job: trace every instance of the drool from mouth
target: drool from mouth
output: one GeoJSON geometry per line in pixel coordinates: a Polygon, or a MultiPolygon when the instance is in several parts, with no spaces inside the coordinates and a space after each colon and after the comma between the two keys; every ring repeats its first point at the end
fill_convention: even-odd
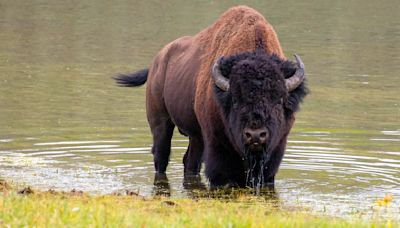
{"type": "Polygon", "coordinates": [[[257,151],[252,150],[252,147],[248,147],[246,150],[245,154],[244,163],[246,171],[245,170],[246,176],[246,186],[253,189],[258,191],[259,190],[265,186],[264,173],[267,169],[266,163],[267,163],[269,159],[268,153],[267,153],[265,147],[261,150],[255,150],[257,151]]]}

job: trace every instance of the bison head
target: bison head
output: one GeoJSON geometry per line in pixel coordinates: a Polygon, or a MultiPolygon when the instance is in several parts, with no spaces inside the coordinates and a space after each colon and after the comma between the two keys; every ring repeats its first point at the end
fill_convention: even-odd
{"type": "Polygon", "coordinates": [[[263,179],[267,164],[274,150],[282,143],[286,143],[285,139],[291,128],[294,118],[293,114],[298,108],[300,102],[307,93],[304,83],[304,65],[299,57],[295,55],[296,63],[281,59],[274,55],[270,55],[263,51],[255,51],[227,57],[222,57],[213,65],[212,74],[218,103],[221,108],[225,124],[226,133],[235,149],[243,159],[247,175],[247,185],[253,187],[264,185],[263,179]]]}

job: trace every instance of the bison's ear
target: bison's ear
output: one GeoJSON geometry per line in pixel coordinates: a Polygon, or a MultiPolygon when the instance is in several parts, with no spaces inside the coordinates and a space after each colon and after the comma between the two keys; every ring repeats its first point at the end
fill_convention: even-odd
{"type": "Polygon", "coordinates": [[[285,79],[289,78],[295,73],[297,68],[296,69],[296,64],[290,61],[283,61],[280,65],[281,71],[283,74],[285,78],[285,79]]]}

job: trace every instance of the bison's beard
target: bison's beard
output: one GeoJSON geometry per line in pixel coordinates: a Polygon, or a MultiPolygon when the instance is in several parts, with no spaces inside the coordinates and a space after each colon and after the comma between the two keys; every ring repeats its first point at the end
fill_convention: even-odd
{"type": "Polygon", "coordinates": [[[265,186],[264,173],[267,169],[266,164],[268,162],[269,158],[268,153],[267,153],[265,148],[261,151],[258,152],[250,151],[247,147],[245,151],[246,182],[246,186],[258,191],[259,190],[264,186],[265,186]]]}

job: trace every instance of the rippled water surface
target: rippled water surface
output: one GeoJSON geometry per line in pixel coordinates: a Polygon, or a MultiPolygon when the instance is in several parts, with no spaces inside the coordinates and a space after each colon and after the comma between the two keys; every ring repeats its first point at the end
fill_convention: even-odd
{"type": "MultiPolygon", "coordinates": [[[[144,88],[128,89],[116,87],[111,77],[117,73],[141,69],[148,66],[153,57],[162,46],[179,36],[194,34],[212,23],[223,11],[236,4],[232,1],[52,1],[0,1],[0,177],[45,189],[69,190],[74,188],[95,193],[107,193],[129,189],[148,195],[154,194],[154,171],[150,149],[152,140],[145,116],[144,88]]],[[[371,207],[376,198],[390,192],[400,199],[400,13],[400,3],[396,0],[381,1],[349,1],[264,1],[246,3],[262,13],[275,28],[287,56],[298,52],[306,63],[308,82],[312,92],[305,101],[289,140],[287,151],[278,176],[276,190],[280,199],[289,204],[303,204],[320,211],[353,212],[371,207]]],[[[167,172],[172,196],[187,196],[184,186],[182,158],[189,140],[176,132],[173,140],[172,157],[167,172]]]]}

